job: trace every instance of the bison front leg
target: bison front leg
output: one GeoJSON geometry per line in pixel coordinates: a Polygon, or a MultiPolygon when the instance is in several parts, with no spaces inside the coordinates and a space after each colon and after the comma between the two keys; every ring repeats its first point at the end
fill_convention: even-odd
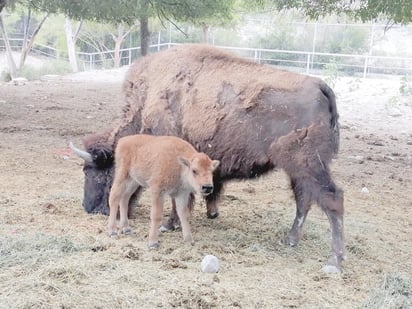
{"type": "Polygon", "coordinates": [[[223,183],[214,179],[214,181],[213,186],[214,184],[213,192],[205,197],[206,203],[207,213],[207,217],[210,219],[214,219],[218,217],[219,215],[219,209],[218,202],[219,204],[221,194],[223,193],[224,187],[223,183]]]}

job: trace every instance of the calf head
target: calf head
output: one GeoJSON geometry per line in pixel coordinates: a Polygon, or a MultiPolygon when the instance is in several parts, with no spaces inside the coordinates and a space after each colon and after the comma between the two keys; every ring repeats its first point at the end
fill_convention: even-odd
{"type": "Polygon", "coordinates": [[[199,193],[204,196],[210,195],[213,191],[213,173],[215,169],[219,166],[220,162],[217,160],[211,160],[206,154],[202,153],[196,153],[190,160],[179,156],[178,160],[182,167],[182,177],[184,181],[188,184],[195,193],[199,193]]]}
{"type": "Polygon", "coordinates": [[[83,206],[87,213],[100,213],[109,215],[108,198],[113,178],[113,162],[114,160],[112,148],[106,145],[99,144],[87,146],[87,152],[77,148],[70,142],[70,147],[76,155],[83,159],[84,161],[83,171],[85,175],[84,190],[83,206]]]}

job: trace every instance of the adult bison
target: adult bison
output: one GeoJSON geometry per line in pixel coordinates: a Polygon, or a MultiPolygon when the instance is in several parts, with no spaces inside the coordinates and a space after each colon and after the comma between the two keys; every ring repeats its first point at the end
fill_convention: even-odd
{"type": "Polygon", "coordinates": [[[303,224],[312,203],[317,203],[326,214],[330,222],[332,233],[332,255],[324,268],[327,272],[339,271],[344,257],[343,222],[343,193],[332,180],[328,166],[334,154],[338,151],[339,139],[338,117],[334,93],[321,79],[293,73],[245,60],[213,47],[198,45],[183,45],[141,58],[130,67],[123,85],[126,101],[122,116],[114,128],[104,133],[90,136],[84,140],[85,151],[75,150],[84,158],[85,185],[83,205],[88,212],[108,213],[107,201],[113,176],[113,149],[118,139],[123,136],[139,133],[179,136],[194,145],[198,151],[204,152],[221,163],[214,176],[214,192],[206,198],[208,216],[212,218],[218,215],[217,202],[227,180],[255,178],[277,167],[284,169],[290,178],[297,206],[296,215],[293,225],[283,242],[294,247],[301,238],[303,224]]]}

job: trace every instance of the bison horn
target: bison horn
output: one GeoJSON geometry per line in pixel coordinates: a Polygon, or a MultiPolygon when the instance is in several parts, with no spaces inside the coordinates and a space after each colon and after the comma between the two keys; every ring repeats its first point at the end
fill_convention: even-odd
{"type": "Polygon", "coordinates": [[[75,147],[71,141],[69,144],[69,146],[74,153],[79,157],[83,159],[87,162],[92,163],[93,161],[91,154],[87,152],[75,147]]]}

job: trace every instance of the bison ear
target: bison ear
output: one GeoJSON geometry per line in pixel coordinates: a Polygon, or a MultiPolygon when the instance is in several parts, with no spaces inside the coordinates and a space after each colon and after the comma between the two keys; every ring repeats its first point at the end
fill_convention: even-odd
{"type": "Polygon", "coordinates": [[[220,164],[220,161],[218,160],[213,160],[212,163],[213,172],[220,164]]]}
{"type": "Polygon", "coordinates": [[[185,158],[181,157],[178,157],[178,160],[179,164],[185,167],[185,166],[189,168],[190,166],[190,161],[185,158]]]}

